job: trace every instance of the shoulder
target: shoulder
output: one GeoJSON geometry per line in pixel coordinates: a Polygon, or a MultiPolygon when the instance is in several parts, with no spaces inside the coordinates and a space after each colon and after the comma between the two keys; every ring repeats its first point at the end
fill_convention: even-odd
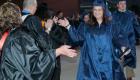
{"type": "Polygon", "coordinates": [[[17,28],[11,31],[8,37],[8,42],[13,42],[18,41],[22,39],[25,39],[30,41],[34,41],[34,40],[31,36],[25,29],[20,27],[21,28],[17,28]]]}
{"type": "Polygon", "coordinates": [[[112,15],[114,15],[118,13],[118,11],[114,11],[113,13],[112,11],[112,15]]]}
{"type": "Polygon", "coordinates": [[[24,21],[42,21],[36,16],[32,15],[28,15],[24,21]]]}
{"type": "Polygon", "coordinates": [[[129,10],[128,9],[127,14],[131,16],[135,16],[135,13],[133,11],[129,10]]]}

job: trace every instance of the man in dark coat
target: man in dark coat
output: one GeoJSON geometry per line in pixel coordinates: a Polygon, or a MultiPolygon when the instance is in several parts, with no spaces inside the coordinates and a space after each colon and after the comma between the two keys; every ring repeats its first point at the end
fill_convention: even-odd
{"type": "Polygon", "coordinates": [[[131,53],[127,55],[124,56],[124,67],[125,65],[128,72],[126,72],[126,77],[129,79],[127,80],[132,80],[132,77],[134,77],[133,68],[136,68],[136,54],[135,43],[136,43],[135,39],[136,41],[135,36],[135,31],[137,32],[139,37],[140,37],[140,26],[134,13],[126,9],[126,0],[119,0],[117,3],[118,10],[113,13],[113,20],[120,32],[124,32],[125,33],[125,37],[127,38],[126,42],[128,43],[130,48],[131,48],[131,53]]]}

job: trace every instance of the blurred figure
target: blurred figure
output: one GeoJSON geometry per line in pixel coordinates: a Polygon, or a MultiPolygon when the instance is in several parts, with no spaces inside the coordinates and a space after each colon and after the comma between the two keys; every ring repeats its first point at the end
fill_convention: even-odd
{"type": "Polygon", "coordinates": [[[56,17],[60,18],[59,19],[64,17],[64,13],[61,11],[57,11],[56,13],[56,17]]]}
{"type": "MultiPolygon", "coordinates": [[[[66,29],[62,27],[59,26],[57,22],[58,21],[58,17],[55,16],[55,12],[53,10],[49,9],[48,10],[46,15],[45,28],[45,32],[48,33],[49,38],[50,38],[53,45],[52,44],[52,48],[55,48],[53,49],[58,48],[61,46],[65,44],[67,44],[69,39],[68,38],[68,33],[66,29]]],[[[61,61],[60,57],[57,57],[56,66],[55,70],[54,71],[55,74],[54,75],[52,80],[60,80],[61,68],[61,64],[60,59],[61,61]]]]}
{"type": "MultiPolygon", "coordinates": [[[[40,36],[39,33],[31,28],[30,29],[24,25],[21,25],[21,15],[20,10],[17,5],[16,5],[12,3],[4,3],[0,8],[0,18],[3,25],[0,26],[3,27],[11,27],[12,29],[10,32],[10,34],[7,39],[2,50],[2,58],[0,68],[0,80],[52,80],[52,76],[53,76],[56,63],[56,58],[61,55],[64,55],[69,57],[73,57],[77,55],[75,50],[69,48],[72,46],[70,46],[65,45],[53,50],[51,47],[52,44],[46,41],[49,41],[49,38],[48,40],[44,39],[44,36],[40,36]],[[41,46],[45,44],[45,48],[44,46],[41,46]],[[42,43],[42,44],[40,43],[41,41],[42,43]],[[39,36],[39,40],[38,38],[39,36]]],[[[34,26],[29,26],[32,27],[34,26]]],[[[36,0],[33,0],[34,1],[36,0]]]]}
{"type": "Polygon", "coordinates": [[[38,18],[39,16],[40,21],[41,20],[42,27],[44,30],[45,26],[45,22],[47,17],[46,15],[48,10],[48,7],[46,3],[41,3],[38,7],[36,13],[35,14],[38,18]]]}
{"type": "Polygon", "coordinates": [[[36,12],[35,15],[39,17],[41,20],[45,20],[48,8],[48,7],[47,3],[41,3],[38,7],[36,12]]]}
{"type": "Polygon", "coordinates": [[[79,24],[80,26],[81,21],[79,12],[74,12],[70,21],[70,24],[75,27],[78,28],[79,24]]]}
{"type": "Polygon", "coordinates": [[[90,13],[86,12],[84,14],[83,12],[82,18],[83,22],[88,23],[90,18],[90,14],[89,16],[90,13]]]}
{"type": "Polygon", "coordinates": [[[117,5],[117,10],[112,14],[113,16],[113,20],[116,25],[116,26],[119,30],[118,33],[120,32],[124,32],[126,37],[126,42],[129,44],[129,48],[131,48],[131,54],[127,55],[126,54],[123,58],[123,63],[122,63],[125,69],[127,80],[132,80],[132,77],[136,76],[135,75],[134,70],[132,69],[136,68],[136,50],[135,45],[136,43],[135,32],[137,32],[137,36],[139,36],[140,38],[140,26],[137,20],[136,16],[132,11],[128,10],[127,9],[127,1],[125,0],[118,0],[117,5]]]}

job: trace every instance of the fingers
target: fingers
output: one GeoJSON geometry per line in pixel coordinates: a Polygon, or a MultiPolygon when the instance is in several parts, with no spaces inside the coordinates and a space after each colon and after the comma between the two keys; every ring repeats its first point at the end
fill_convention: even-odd
{"type": "Polygon", "coordinates": [[[62,53],[62,55],[64,55],[68,57],[71,57],[72,58],[77,56],[77,51],[73,49],[69,49],[72,47],[68,45],[65,45],[61,47],[61,50],[63,50],[62,53]]]}
{"type": "Polygon", "coordinates": [[[68,45],[64,45],[64,47],[68,49],[72,47],[68,45]]]}
{"type": "Polygon", "coordinates": [[[124,53],[121,57],[122,60],[124,57],[125,55],[126,57],[129,53],[130,55],[131,49],[130,49],[126,51],[125,54],[124,53]]]}
{"type": "Polygon", "coordinates": [[[66,28],[69,23],[69,21],[65,18],[63,19],[59,19],[58,22],[59,25],[62,26],[66,28]]]}
{"type": "Polygon", "coordinates": [[[72,58],[77,56],[77,55],[76,51],[70,50],[72,51],[67,52],[66,55],[67,56],[72,58]]]}
{"type": "Polygon", "coordinates": [[[58,21],[58,17],[54,16],[53,19],[53,20],[56,24],[58,21]]]}
{"type": "Polygon", "coordinates": [[[67,50],[65,55],[72,58],[77,56],[77,51],[72,49],[69,49],[67,50]]]}
{"type": "Polygon", "coordinates": [[[122,52],[124,52],[126,48],[127,47],[121,47],[122,52]]]}

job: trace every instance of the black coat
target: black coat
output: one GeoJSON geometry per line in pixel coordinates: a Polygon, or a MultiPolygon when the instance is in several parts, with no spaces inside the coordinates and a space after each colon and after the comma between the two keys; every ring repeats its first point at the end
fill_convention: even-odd
{"type": "Polygon", "coordinates": [[[16,29],[12,31],[7,39],[3,48],[2,54],[2,59],[0,68],[1,72],[0,77],[1,75],[1,80],[51,80],[52,76],[54,71],[56,58],[55,54],[55,50],[51,49],[48,50],[47,48],[44,50],[41,49],[40,45],[36,39],[31,34],[26,28],[25,30],[23,26],[22,28],[18,29],[16,29]]]}
{"type": "MultiPolygon", "coordinates": [[[[51,49],[55,49],[61,46],[58,42],[57,44],[57,40],[56,42],[57,39],[55,38],[56,40],[55,40],[51,38],[53,37],[58,37],[56,36],[58,35],[62,35],[61,34],[57,29],[57,31],[52,30],[54,31],[50,32],[52,34],[50,35],[49,35],[45,32],[43,30],[41,26],[41,22],[38,17],[30,15],[25,19],[25,20],[23,25],[27,27],[26,28],[30,31],[32,35],[38,42],[41,49],[42,50],[46,50],[46,48],[50,50],[51,49]],[[59,33],[57,35],[55,34],[57,32],[59,33]],[[49,43],[49,48],[48,46],[49,43]]],[[[60,80],[61,68],[60,57],[56,58],[55,64],[56,62],[54,72],[52,74],[52,78],[49,80],[60,80]]],[[[56,27],[55,29],[56,30],[56,27]]]]}

